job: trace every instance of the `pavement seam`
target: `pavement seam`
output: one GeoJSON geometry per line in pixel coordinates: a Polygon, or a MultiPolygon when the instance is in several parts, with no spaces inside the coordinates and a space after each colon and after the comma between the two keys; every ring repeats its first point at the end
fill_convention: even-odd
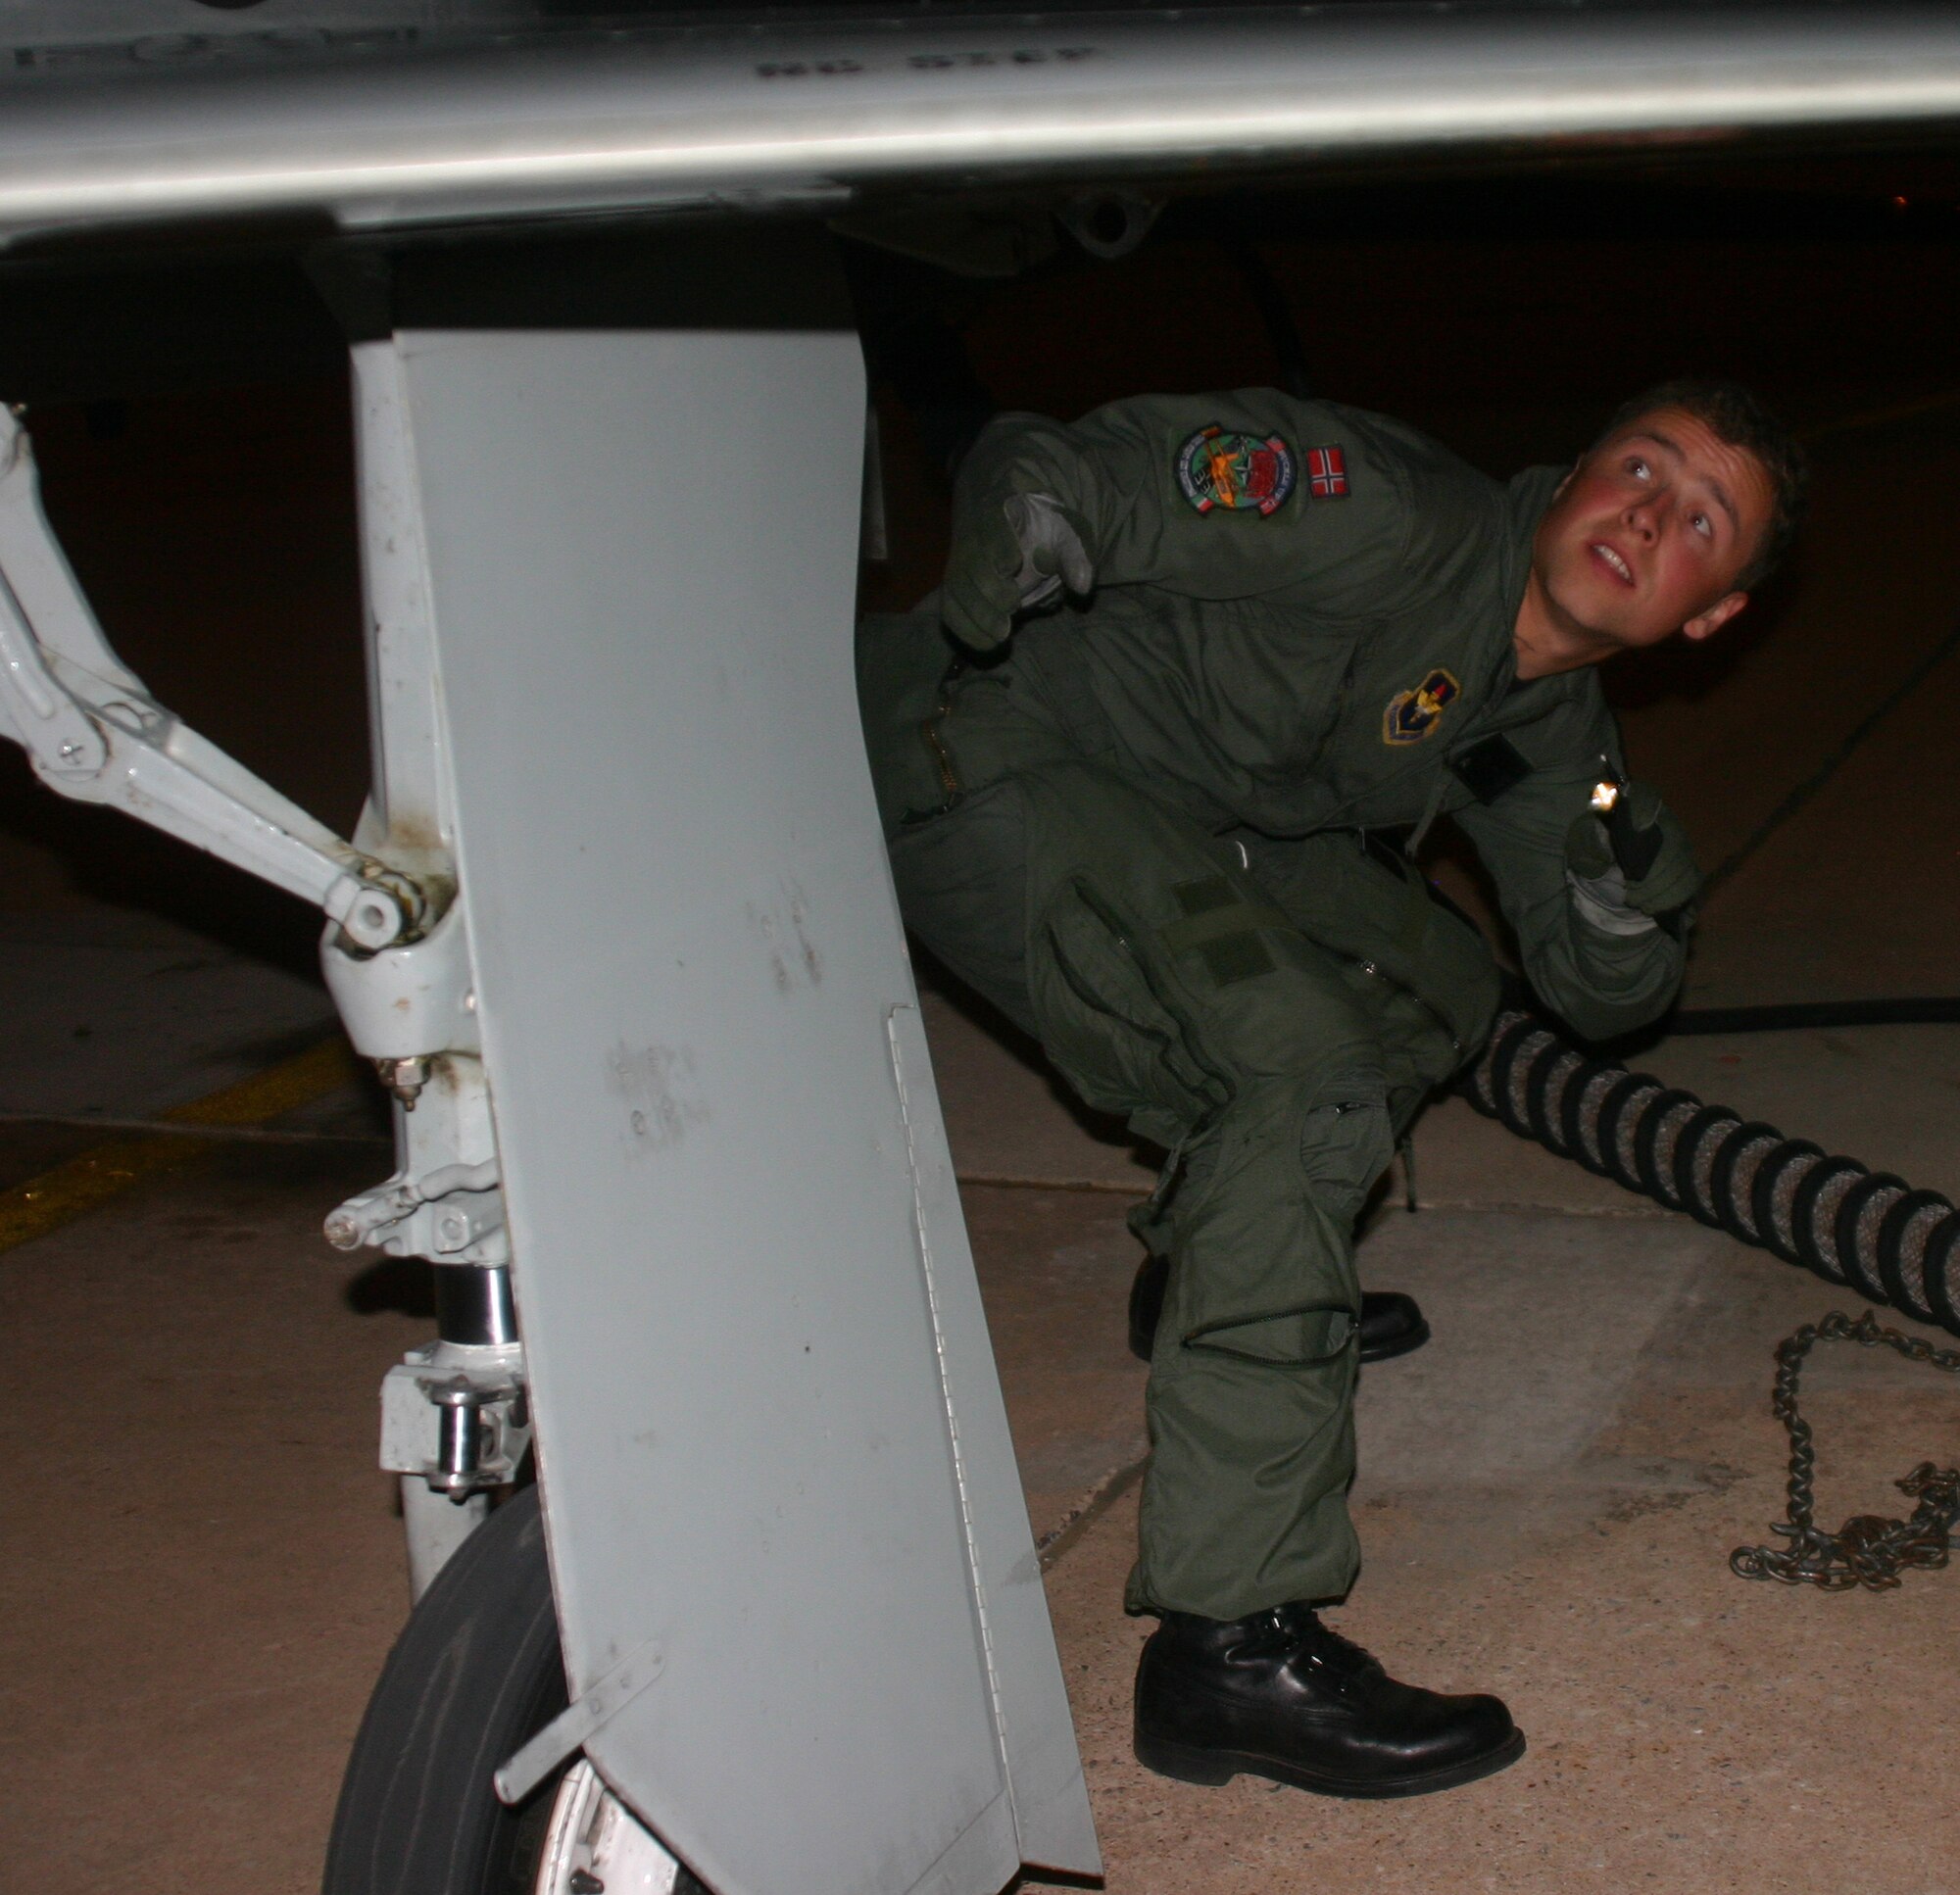
{"type": "Polygon", "coordinates": [[[1042,1534],[1036,1543],[1041,1571],[1049,1574],[1085,1535],[1091,1527],[1141,1479],[1150,1461],[1148,1454],[1107,1473],[1077,1501],[1054,1527],[1042,1534]]]}
{"type": "Polygon", "coordinates": [[[1446,1199],[1423,1199],[1418,1212],[1450,1211],[1546,1215],[1588,1220],[1664,1220],[1682,1215],[1661,1205],[1635,1201],[1625,1206],[1595,1205],[1578,1206],[1528,1200],[1446,1199]]]}
{"type": "Polygon", "coordinates": [[[993,1173],[960,1172],[956,1174],[957,1184],[981,1187],[1146,1196],[1153,1188],[1152,1183],[1141,1182],[1135,1184],[1090,1179],[1055,1179],[993,1173]]]}
{"type": "Polygon", "coordinates": [[[360,1068],[344,1040],[327,1039],[279,1064],[160,1114],[160,1130],[142,1137],[104,1142],[0,1194],[0,1254],[63,1227],[152,1179],[193,1167],[215,1151],[221,1141],[182,1134],[233,1130],[274,1118],[346,1086],[360,1068]]]}
{"type": "Polygon", "coordinates": [[[392,1149],[392,1140],[382,1133],[338,1133],[279,1128],[262,1125],[217,1125],[177,1124],[159,1117],[130,1117],[68,1114],[0,1109],[0,1126],[43,1126],[103,1131],[134,1132],[173,1138],[288,1144],[328,1144],[392,1149]]]}
{"type": "Polygon", "coordinates": [[[1742,841],[1705,877],[1698,897],[1704,913],[1714,896],[1767,842],[1830,784],[1838,771],[1892,712],[1916,697],[1927,680],[1960,649],[1960,623],[1955,626],[1866,712],[1811,772],[1789,789],[1742,841]]]}
{"type": "MultiPolygon", "coordinates": [[[[1662,1206],[1637,1199],[1623,1206],[1601,1205],[1579,1206],[1525,1200],[1495,1200],[1461,1198],[1424,1198],[1417,1211],[1458,1211],[1540,1214],[1584,1219],[1637,1220],[1672,1218],[1678,1214],[1662,1206]]],[[[1122,1185],[1101,1181],[1032,1178],[998,1174],[958,1173],[956,1180],[960,1187],[1095,1193],[1140,1197],[1149,1195],[1150,1187],[1122,1185]]],[[[1391,1214],[1407,1214],[1396,1204],[1391,1214]]]]}

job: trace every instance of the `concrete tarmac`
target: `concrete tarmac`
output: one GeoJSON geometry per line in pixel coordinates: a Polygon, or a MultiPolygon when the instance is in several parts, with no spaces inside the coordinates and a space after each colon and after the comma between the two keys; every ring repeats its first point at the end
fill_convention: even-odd
{"type": "MultiPolygon", "coordinates": [[[[1417,1215],[1394,1178],[1362,1239],[1363,1280],[1421,1297],[1436,1340],[1363,1376],[1356,1507],[1367,1563],[1337,1623],[1413,1682],[1503,1692],[1532,1742],[1517,1768],[1449,1795],[1377,1806],[1332,1802],[1248,1780],[1204,1791],[1151,1776],[1128,1754],[1128,1690],[1143,1626],[1119,1611],[1143,1454],[1142,1370],[1124,1348],[1124,1297],[1139,1254],[1122,1222],[1155,1166],[1117,1127],[1074,1109],[1033,1053],[927,972],[926,1019],[1112,1889],[1142,1895],[1383,1888],[1404,1895],[1599,1889],[1945,1891],[1960,1836],[1947,1782],[1960,1574],[1915,1572],[1896,1592],[1830,1597],[1738,1580],[1726,1560],[1782,1517],[1785,1442],[1768,1410],[1772,1347],[1795,1326],[1857,1299],[1582,1172],[1445,1099],[1416,1134],[1417,1215]]],[[[374,1470],[375,1389],[387,1365],[431,1332],[427,1285],[413,1269],[349,1262],[318,1238],[321,1213],[391,1167],[376,1098],[350,1085],[0,1257],[0,1417],[17,1446],[0,1575],[0,1883],[24,1890],[297,1893],[315,1886],[346,1747],[408,1599],[391,1479],[374,1470]]],[[[1708,900],[1689,1000],[1722,1004],[1952,992],[1959,903],[1945,705],[1960,683],[1960,592],[1946,548],[1953,408],[1860,418],[1927,392],[1848,392],[1818,434],[1820,512],[1803,564],[1757,633],[1724,653],[1658,659],[1619,686],[1636,768],[1663,783],[1712,866],[1750,849],[1708,900]],[[1817,777],[1814,795],[1751,847],[1790,791],[1817,777]]],[[[222,876],[0,786],[0,1186],[11,1186],[291,1052],[331,1021],[307,963],[313,921],[274,905],[213,906],[222,876]]],[[[165,538],[184,515],[143,528],[143,499],[167,453],[306,550],[283,575],[194,581],[268,648],[293,598],[327,626],[346,516],[323,499],[340,448],[283,477],[324,409],[315,390],[291,412],[214,397],[202,432],[160,403],[118,448],[51,414],[58,510],[108,585],[113,634],[140,644],[140,558],[116,576],[116,522],[165,538]],[[215,446],[230,428],[253,448],[229,489],[215,446]]],[[[1955,1027],[1899,1027],[1661,1041],[1638,1062],[1708,1097],[1957,1197],[1955,1027]]],[[[1927,1369],[1820,1356],[1805,1399],[1823,1446],[1819,1519],[1906,1509],[1890,1482],[1921,1459],[1960,1463],[1960,1386],[1927,1369]]],[[[253,759],[343,824],[360,775],[357,664],[294,682],[276,651],[253,686],[178,658],[199,720],[249,752],[255,701],[308,689],[316,728],[261,738],[253,759]]],[[[143,669],[196,617],[179,600],[143,669]]]]}
{"type": "MultiPolygon", "coordinates": [[[[1416,1292],[1437,1330],[1427,1349],[1363,1375],[1356,1509],[1367,1564],[1340,1625],[1419,1682],[1506,1694],[1533,1747],[1503,1777],[1439,1798],[1368,1808],[1240,1783],[1210,1792],[1156,1779],[1128,1757],[1128,1680],[1144,1627],[1119,1612],[1133,1530],[1143,1371],[1123,1346],[1133,1190],[1084,1178],[1130,1162],[1058,1107],[1018,1134],[1056,1176],[968,1184],[965,1199],[1036,1536],[1053,1544],[1049,1586],[1113,1890],[1388,1886],[1410,1891],[1667,1884],[1699,1890],[1834,1889],[1851,1849],[1870,1888],[1938,1891],[1959,1837],[1938,1767],[1957,1716],[1940,1681],[1960,1611],[1951,1574],[1915,1573],[1896,1593],[1837,1598],[1742,1583],[1725,1560],[1781,1517],[1785,1439],[1768,1413],[1769,1351],[1791,1328],[1850,1300],[1768,1256],[1606,1189],[1464,1113],[1427,1130],[1419,1168],[1457,1183],[1449,1206],[1379,1207],[1361,1250],[1366,1281],[1416,1292]]],[[[0,1842],[20,1887],[302,1890],[313,1887],[345,1749],[407,1601],[391,1481],[373,1469],[374,1388],[389,1362],[428,1333],[426,1286],[411,1268],[350,1265],[317,1235],[322,1208],[386,1171],[387,1147],[357,1130],[366,1101],[345,1095],[335,1129],[219,1143],[206,1163],[0,1257],[6,1358],[0,1402],[18,1456],[0,1594],[1,1739],[11,1785],[0,1842]]],[[[1956,1459],[1960,1390],[1923,1369],[1821,1357],[1806,1404],[1824,1447],[1820,1517],[1904,1509],[1888,1484],[1920,1458],[1956,1459]]],[[[1036,1076],[942,1032],[936,1055],[964,1162],[972,1104],[1036,1076]]],[[[87,1129],[39,1123],[0,1131],[16,1178],[91,1142],[87,1129]]],[[[1779,1090],[1789,1126],[1816,1122],[1798,1059],[1779,1090]]],[[[1936,1085],[1947,1048],[1935,1035],[1923,1061],[1890,1059],[1936,1085]]],[[[1890,1159],[1875,1118],[1866,1152],[1890,1159]]]]}

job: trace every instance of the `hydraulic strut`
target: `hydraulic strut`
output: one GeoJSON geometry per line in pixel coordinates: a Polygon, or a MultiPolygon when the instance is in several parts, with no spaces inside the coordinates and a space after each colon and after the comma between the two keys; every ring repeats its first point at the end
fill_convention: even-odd
{"type": "Polygon", "coordinates": [[[1812,1271],[1827,1282],[1960,1336],[1960,1215],[1948,1198],[1802,1141],[1622,1065],[1584,1054],[1533,1014],[1511,1011],[1500,1015],[1488,1047],[1461,1087],[1475,1108],[1593,1172],[1812,1271]]]}

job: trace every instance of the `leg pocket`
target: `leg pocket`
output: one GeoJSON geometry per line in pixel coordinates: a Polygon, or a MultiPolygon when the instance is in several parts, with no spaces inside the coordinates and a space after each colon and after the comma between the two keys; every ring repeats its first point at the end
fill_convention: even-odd
{"type": "Polygon", "coordinates": [[[1303,1112],[1298,1150],[1302,1174],[1330,1208],[1352,1224],[1374,1185],[1392,1160],[1394,1142],[1386,1096],[1379,1082],[1364,1080],[1346,1086],[1324,1086],[1303,1112]]]}
{"type": "Polygon", "coordinates": [[[1029,948],[1029,990],[1045,1049],[1083,1098],[1102,1109],[1128,1114],[1138,1131],[1170,1146],[1195,1120],[1224,1104],[1230,1086],[1198,1049],[1188,1022],[1152,981],[1133,948],[1139,932],[1082,876],[1058,889],[1035,923],[1029,948]]]}

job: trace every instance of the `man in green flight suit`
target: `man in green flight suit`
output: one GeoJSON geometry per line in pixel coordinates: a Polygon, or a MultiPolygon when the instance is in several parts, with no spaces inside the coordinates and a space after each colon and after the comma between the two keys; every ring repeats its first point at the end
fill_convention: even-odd
{"type": "Polygon", "coordinates": [[[859,651],[867,738],[905,918],[944,963],[1035,1036],[1076,1091],[1171,1153],[1157,1191],[1131,1222],[1169,1276],[1146,1397],[1152,1444],[1128,1608],[1160,1617],[1138,1670],[1136,1750],[1147,1766],[1191,1781],[1224,1782],[1241,1769],[1333,1795],[1400,1796],[1469,1781],[1514,1761],[1525,1743],[1501,1701],[1408,1687],[1320,1621],[1314,1606],[1346,1595],[1359,1563],[1347,1506],[1362,1303],[1351,1249],[1355,1216],[1424,1096],[1478,1053],[1498,1002],[1496,967],[1476,929],[1433,898],[1409,859],[1435,818],[1448,814],[1488,865],[1537,996],[1587,1039],[1612,1038],[1657,1018],[1678,991],[1697,876],[1683,830],[1646,786],[1626,784],[1619,854],[1589,801],[1595,784],[1625,776],[1619,738],[1592,666],[1677,633],[1705,639],[1735,615],[1793,532],[1804,476],[1795,445],[1740,388],[1681,381],[1630,402],[1577,465],[1490,481],[1415,431],[1378,415],[1267,391],[1120,401],[1069,426],[1022,413],[994,421],[960,468],[945,587],[913,614],[866,621],[859,651]]]}

